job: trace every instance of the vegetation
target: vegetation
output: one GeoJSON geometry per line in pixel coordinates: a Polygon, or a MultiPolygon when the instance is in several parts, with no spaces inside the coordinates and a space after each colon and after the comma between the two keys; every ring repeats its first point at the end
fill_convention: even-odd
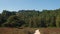
{"type": "Polygon", "coordinates": [[[31,27],[35,28],[46,27],[44,28],[49,27],[54,27],[59,28],[60,26],[60,9],[55,9],[57,10],[45,10],[41,11],[31,10],[25,10],[13,11],[3,10],[2,14],[1,12],[0,15],[0,27],[31,27]]]}

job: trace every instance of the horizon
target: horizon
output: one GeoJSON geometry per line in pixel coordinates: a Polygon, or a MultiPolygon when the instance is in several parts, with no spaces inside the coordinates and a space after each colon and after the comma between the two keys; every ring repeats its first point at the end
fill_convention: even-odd
{"type": "MultiPolygon", "coordinates": [[[[57,9],[60,9],[60,8],[57,8],[57,9],[43,9],[43,10],[35,10],[35,11],[39,11],[42,12],[43,10],[57,10],[57,9]]],[[[18,12],[19,10],[7,10],[7,11],[11,11],[12,12],[12,11],[15,11],[18,12]]],[[[2,13],[3,12],[3,10],[0,13],[2,13]]],[[[21,10],[23,10],[22,8],[21,10]]],[[[26,9],[29,10],[29,9],[26,9]]],[[[5,9],[6,10],[6,9],[5,9]]],[[[32,9],[31,9],[32,10],[32,9]]],[[[34,10],[34,9],[33,10],[34,10]]]]}
{"type": "Polygon", "coordinates": [[[60,3],[59,5],[60,1],[60,0],[0,0],[0,13],[4,10],[14,11],[23,10],[38,10],[40,11],[45,10],[52,10],[59,9],[60,7],[60,3]]]}

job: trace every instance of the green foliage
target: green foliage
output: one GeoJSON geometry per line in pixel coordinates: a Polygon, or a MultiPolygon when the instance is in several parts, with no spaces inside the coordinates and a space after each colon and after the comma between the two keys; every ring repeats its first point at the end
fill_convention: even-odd
{"type": "Polygon", "coordinates": [[[3,27],[1,26],[8,27],[35,27],[33,28],[42,27],[60,27],[60,9],[55,9],[57,10],[44,10],[40,12],[41,11],[31,10],[19,10],[18,12],[14,11],[10,11],[12,12],[6,10],[2,10],[4,11],[0,14],[0,26],[3,27]]]}

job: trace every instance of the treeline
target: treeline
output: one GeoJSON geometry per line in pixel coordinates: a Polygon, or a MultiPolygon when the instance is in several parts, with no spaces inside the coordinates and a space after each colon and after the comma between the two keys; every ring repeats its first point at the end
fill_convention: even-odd
{"type": "Polygon", "coordinates": [[[57,10],[44,10],[40,11],[32,10],[25,10],[13,11],[3,10],[2,14],[1,12],[0,15],[0,27],[33,27],[33,28],[37,27],[35,28],[40,27],[60,27],[60,9],[55,9],[57,10]]]}

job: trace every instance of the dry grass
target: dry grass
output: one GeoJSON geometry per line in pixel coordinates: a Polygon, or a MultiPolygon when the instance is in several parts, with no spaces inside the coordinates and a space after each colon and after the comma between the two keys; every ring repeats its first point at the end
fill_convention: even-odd
{"type": "Polygon", "coordinates": [[[36,29],[40,29],[41,34],[60,34],[60,28],[22,28],[24,29],[16,28],[0,28],[0,34],[33,34],[36,29]]]}

